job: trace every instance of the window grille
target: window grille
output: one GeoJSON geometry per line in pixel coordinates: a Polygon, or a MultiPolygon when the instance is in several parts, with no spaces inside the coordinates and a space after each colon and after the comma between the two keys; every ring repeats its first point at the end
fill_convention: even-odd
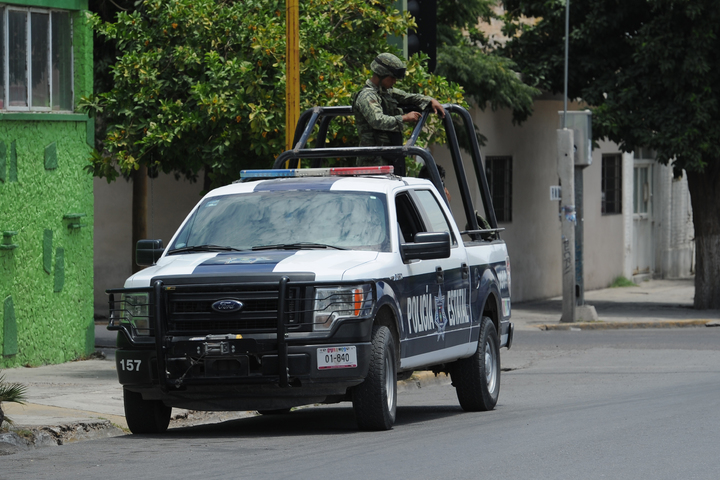
{"type": "Polygon", "coordinates": [[[602,171],[601,180],[602,184],[601,189],[602,199],[601,204],[602,214],[618,214],[622,213],[622,158],[620,154],[604,154],[602,157],[602,171]]]}
{"type": "Polygon", "coordinates": [[[73,111],[73,54],[72,21],[69,11],[9,6],[0,6],[0,110],[13,111],[73,111]]]}

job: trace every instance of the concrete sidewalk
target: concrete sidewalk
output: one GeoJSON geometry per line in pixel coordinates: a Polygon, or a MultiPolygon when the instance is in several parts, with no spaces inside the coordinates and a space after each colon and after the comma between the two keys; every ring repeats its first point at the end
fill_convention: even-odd
{"type": "MultiPolygon", "coordinates": [[[[107,331],[104,325],[96,325],[96,347],[100,358],[32,368],[16,368],[3,371],[8,382],[20,382],[28,386],[28,402],[24,405],[4,403],[3,409],[14,422],[15,433],[0,433],[0,455],[40,445],[54,445],[91,438],[118,435],[127,432],[123,409],[122,388],[117,380],[114,358],[114,333],[107,331]]],[[[560,297],[543,300],[513,304],[512,317],[516,331],[555,329],[642,328],[720,325],[720,311],[693,311],[694,279],[677,280],[656,280],[645,282],[638,286],[598,290],[585,292],[586,303],[595,307],[600,320],[590,323],[559,324],[563,302],[560,297]]],[[[202,413],[174,409],[171,427],[220,421],[254,414],[254,412],[228,412],[202,413]]],[[[449,382],[448,377],[422,373],[399,385],[400,389],[416,388],[431,382],[449,382]]]]}
{"type": "Polygon", "coordinates": [[[566,324],[559,323],[562,311],[562,297],[513,304],[512,320],[519,330],[576,329],[629,328],[668,328],[690,326],[703,326],[720,322],[720,310],[697,310],[693,309],[695,287],[693,278],[668,280],[650,280],[636,286],[615,288],[609,288],[585,292],[585,303],[595,308],[599,320],[592,322],[581,322],[566,324]]]}

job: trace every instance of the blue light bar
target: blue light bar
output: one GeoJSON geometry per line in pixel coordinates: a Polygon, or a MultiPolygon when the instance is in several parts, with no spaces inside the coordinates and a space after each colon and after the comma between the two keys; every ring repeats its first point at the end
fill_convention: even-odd
{"type": "Polygon", "coordinates": [[[294,177],[317,177],[340,176],[367,175],[373,175],[392,174],[394,170],[393,166],[368,166],[364,167],[343,167],[321,168],[285,169],[244,170],[240,172],[241,179],[265,178],[294,177]]]}
{"type": "Polygon", "coordinates": [[[261,170],[241,170],[240,175],[241,179],[250,178],[267,178],[288,177],[292,177],[297,176],[293,173],[297,170],[295,169],[265,169],[261,170]]]}

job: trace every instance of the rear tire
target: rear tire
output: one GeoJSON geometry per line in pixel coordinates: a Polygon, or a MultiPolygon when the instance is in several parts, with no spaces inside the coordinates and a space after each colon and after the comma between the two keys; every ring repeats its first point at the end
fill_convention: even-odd
{"type": "Polygon", "coordinates": [[[366,378],[363,383],[354,388],[352,392],[352,400],[358,426],[362,430],[371,430],[378,431],[391,429],[395,423],[397,404],[397,370],[394,337],[392,333],[388,327],[375,325],[372,331],[372,346],[369,370],[366,378]]]}
{"type": "Polygon", "coordinates": [[[165,432],[168,427],[172,409],[159,400],[144,400],[141,394],[124,389],[124,406],[126,421],[130,430],[134,434],[156,434],[165,432]]]}
{"type": "Polygon", "coordinates": [[[464,411],[485,411],[492,410],[497,403],[500,387],[500,366],[499,339],[494,325],[490,317],[483,317],[480,332],[480,336],[477,350],[473,356],[455,362],[451,371],[452,382],[456,389],[457,396],[460,404],[464,411]]]}

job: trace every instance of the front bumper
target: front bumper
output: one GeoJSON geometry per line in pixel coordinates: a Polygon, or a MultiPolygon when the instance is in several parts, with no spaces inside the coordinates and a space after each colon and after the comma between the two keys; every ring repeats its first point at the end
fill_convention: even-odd
{"type": "MultiPolygon", "coordinates": [[[[161,281],[156,281],[152,288],[152,336],[136,337],[126,326],[113,324],[109,328],[118,331],[118,347],[116,362],[119,381],[126,389],[142,393],[144,399],[162,399],[167,405],[203,410],[220,410],[270,408],[279,408],[326,401],[330,397],[346,396],[347,389],[362,382],[367,375],[371,349],[370,336],[373,315],[372,308],[363,315],[346,322],[340,322],[329,332],[321,334],[297,330],[288,320],[286,301],[279,300],[276,329],[262,333],[242,332],[227,334],[194,333],[181,335],[167,329],[167,309],[164,302],[165,289],[161,281]],[[339,368],[318,369],[318,348],[354,346],[357,357],[356,366],[339,368]]],[[[285,299],[289,280],[285,277],[279,281],[279,299],[285,299]]],[[[128,290],[115,290],[108,293],[121,293],[128,290]]],[[[303,287],[316,282],[302,282],[303,287]]]]}
{"type": "MultiPolygon", "coordinates": [[[[142,393],[143,398],[163,400],[167,405],[188,409],[207,410],[267,409],[284,408],[311,403],[323,403],[334,397],[344,397],[348,388],[361,384],[367,374],[371,349],[370,343],[356,343],[357,367],[319,370],[317,360],[318,345],[292,345],[287,348],[287,387],[282,387],[279,373],[279,359],[276,353],[257,354],[236,352],[223,355],[208,355],[201,357],[179,356],[168,356],[165,361],[167,368],[164,377],[158,374],[156,353],[152,350],[119,349],[116,353],[116,364],[119,380],[127,389],[142,393]]],[[[201,346],[203,342],[177,342],[175,352],[201,346]]]]}

